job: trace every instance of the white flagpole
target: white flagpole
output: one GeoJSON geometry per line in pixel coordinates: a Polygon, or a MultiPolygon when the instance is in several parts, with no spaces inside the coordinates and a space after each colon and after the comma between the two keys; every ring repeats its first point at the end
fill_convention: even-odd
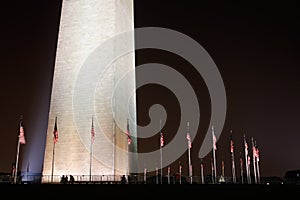
{"type": "Polygon", "coordinates": [[[20,146],[21,142],[23,144],[25,144],[25,138],[24,131],[22,123],[23,118],[24,117],[20,116],[20,124],[19,128],[18,143],[17,150],[16,167],[14,179],[14,183],[17,183],[18,172],[19,160],[20,146]],[[23,141],[20,141],[21,140],[23,141]]]}
{"type": "Polygon", "coordinates": [[[250,178],[249,168],[248,159],[248,146],[245,135],[244,133],[244,139],[245,153],[245,163],[246,169],[247,179],[247,183],[249,184],[251,183],[250,178]]]}
{"type": "Polygon", "coordinates": [[[249,155],[248,154],[248,159],[247,163],[248,167],[248,176],[249,184],[251,184],[251,169],[250,171],[251,165],[250,167],[251,163],[251,159],[249,155]]]}
{"type": "Polygon", "coordinates": [[[203,165],[202,160],[200,165],[201,175],[201,184],[204,184],[204,176],[203,169],[203,165]]]}
{"type": "Polygon", "coordinates": [[[214,132],[214,128],[212,125],[212,129],[213,145],[213,158],[214,172],[213,171],[214,175],[214,183],[217,183],[217,179],[216,164],[216,152],[215,154],[216,148],[216,138],[214,132]]]}
{"type": "Polygon", "coordinates": [[[145,166],[144,171],[144,184],[146,184],[147,178],[147,168],[145,166]]]}
{"type": "Polygon", "coordinates": [[[260,175],[259,166],[259,162],[258,159],[256,163],[257,165],[257,176],[258,184],[260,184],[260,175]]]}
{"type": "Polygon", "coordinates": [[[190,150],[191,148],[191,141],[189,131],[189,122],[187,122],[187,132],[188,148],[188,162],[189,170],[190,184],[192,184],[192,171],[191,156],[190,150]]]}
{"type": "Polygon", "coordinates": [[[19,154],[20,145],[19,136],[18,138],[17,152],[16,157],[16,164],[14,178],[14,183],[16,184],[17,183],[18,169],[19,154]]]}
{"type": "Polygon", "coordinates": [[[252,152],[253,162],[253,166],[254,180],[256,185],[257,183],[257,177],[256,174],[257,176],[256,169],[256,160],[255,151],[256,151],[254,143],[253,137],[251,138],[252,144],[252,152]]]}

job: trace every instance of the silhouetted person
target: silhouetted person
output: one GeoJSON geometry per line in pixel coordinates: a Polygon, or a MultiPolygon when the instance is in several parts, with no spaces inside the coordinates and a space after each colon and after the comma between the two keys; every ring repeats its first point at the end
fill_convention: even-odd
{"type": "Polygon", "coordinates": [[[73,176],[71,174],[70,177],[70,181],[69,179],[70,184],[73,184],[74,182],[75,181],[73,176]]]}
{"type": "Polygon", "coordinates": [[[125,184],[126,182],[126,178],[124,174],[121,178],[121,184],[125,184]]]}
{"type": "Polygon", "coordinates": [[[60,181],[60,183],[64,183],[65,177],[63,174],[60,181]]]}

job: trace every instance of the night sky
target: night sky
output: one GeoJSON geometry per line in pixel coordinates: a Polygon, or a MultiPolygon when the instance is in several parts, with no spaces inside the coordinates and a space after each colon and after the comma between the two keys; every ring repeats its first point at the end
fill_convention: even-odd
{"type": "MultiPolygon", "coordinates": [[[[189,1],[149,0],[139,1],[135,0],[135,28],[149,26],[169,28],[187,35],[195,40],[206,49],[216,64],[224,81],[227,98],[227,109],[225,125],[217,144],[218,170],[220,174],[221,158],[225,161],[225,175],[231,176],[229,145],[230,134],[232,135],[236,146],[236,161],[238,165],[239,153],[243,151],[243,134],[245,134],[249,143],[252,136],[260,148],[260,168],[261,176],[283,176],[287,170],[300,169],[300,160],[298,154],[300,150],[299,118],[300,108],[300,79],[298,78],[300,62],[299,41],[300,27],[297,6],[285,1],[244,1],[240,3],[228,1],[214,1],[195,3],[189,1]]],[[[48,113],[59,23],[61,1],[56,0],[40,1],[27,0],[29,1],[8,1],[1,4],[1,79],[1,108],[0,172],[11,172],[11,166],[16,158],[17,141],[20,114],[22,115],[27,144],[20,147],[21,170],[25,170],[27,164],[42,159],[46,135],[48,113]],[[34,152],[34,156],[29,156],[27,152],[34,152]]],[[[196,92],[201,110],[200,126],[192,147],[192,161],[195,168],[195,176],[199,174],[200,159],[198,157],[198,152],[209,123],[210,111],[209,97],[201,75],[195,73],[192,66],[180,57],[168,52],[153,49],[136,51],[136,65],[154,62],[165,64],[181,72],[190,82],[196,92]]],[[[149,124],[148,110],[151,105],[160,103],[166,107],[168,117],[164,130],[166,143],[171,140],[178,127],[178,104],[171,91],[158,85],[141,87],[137,91],[138,113],[138,125],[145,125],[149,124]]],[[[158,140],[158,136],[140,140],[139,151],[146,152],[157,148],[151,141],[158,140]]],[[[179,162],[186,163],[186,153],[172,163],[172,170],[176,170],[179,162]]],[[[203,159],[206,174],[210,174],[210,164],[211,154],[203,159]]],[[[31,170],[40,171],[39,166],[31,170]]],[[[141,78],[137,73],[137,81],[141,78]]]]}

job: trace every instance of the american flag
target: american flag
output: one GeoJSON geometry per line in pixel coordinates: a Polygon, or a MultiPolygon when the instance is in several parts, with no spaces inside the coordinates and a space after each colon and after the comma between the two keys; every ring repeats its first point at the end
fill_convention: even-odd
{"type": "Polygon", "coordinates": [[[254,155],[257,159],[258,162],[259,160],[259,150],[257,146],[255,148],[255,154],[254,155]]]}
{"type": "Polygon", "coordinates": [[[24,129],[22,125],[20,125],[20,127],[19,140],[20,144],[26,144],[26,142],[24,133],[24,129]]]}
{"type": "Polygon", "coordinates": [[[257,157],[257,151],[255,146],[252,147],[253,157],[257,157]]]}
{"type": "Polygon", "coordinates": [[[192,146],[192,144],[189,132],[188,132],[186,137],[188,142],[188,147],[191,148],[192,146]]]}
{"type": "Polygon", "coordinates": [[[246,141],[245,142],[245,154],[248,155],[248,145],[246,141]]]}
{"type": "Polygon", "coordinates": [[[161,131],[160,138],[160,147],[163,147],[164,145],[164,137],[162,132],[161,131]]]}
{"type": "Polygon", "coordinates": [[[58,135],[57,122],[57,116],[55,119],[55,122],[53,134],[54,138],[53,136],[54,144],[58,141],[58,135]]]}
{"type": "Polygon", "coordinates": [[[234,143],[232,138],[231,137],[230,144],[230,152],[233,153],[234,151],[234,143]]]}
{"type": "Polygon", "coordinates": [[[250,156],[248,156],[247,160],[248,159],[247,165],[248,164],[250,167],[251,160],[250,156]]]}
{"type": "Polygon", "coordinates": [[[180,163],[179,168],[179,172],[181,175],[182,171],[182,165],[180,163]]]}
{"type": "Polygon", "coordinates": [[[127,129],[126,133],[127,137],[127,141],[128,145],[130,145],[132,140],[131,139],[129,128],[129,123],[127,119],[127,129]]]}
{"type": "Polygon", "coordinates": [[[190,170],[190,174],[192,174],[193,169],[192,165],[190,165],[189,170],[190,170]]]}
{"type": "Polygon", "coordinates": [[[213,144],[214,150],[217,150],[216,141],[216,137],[214,133],[213,134],[213,144]]]}
{"type": "Polygon", "coordinates": [[[95,140],[95,132],[93,122],[93,118],[92,120],[91,133],[91,137],[93,144],[95,140]]]}

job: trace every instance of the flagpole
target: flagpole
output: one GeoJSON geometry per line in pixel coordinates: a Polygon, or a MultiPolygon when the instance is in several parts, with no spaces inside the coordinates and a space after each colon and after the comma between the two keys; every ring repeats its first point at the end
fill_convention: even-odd
{"type": "Polygon", "coordinates": [[[214,174],[214,170],[213,159],[211,159],[211,171],[212,183],[214,184],[215,183],[214,174]]]}
{"type": "Polygon", "coordinates": [[[168,166],[168,175],[167,173],[168,180],[168,184],[170,184],[170,166],[168,166]]]}
{"type": "Polygon", "coordinates": [[[26,180],[28,181],[29,166],[30,164],[28,161],[27,165],[26,174],[26,180]]]}
{"type": "Polygon", "coordinates": [[[15,170],[14,181],[15,185],[17,183],[18,169],[19,154],[20,145],[19,136],[18,138],[17,152],[16,157],[16,165],[15,170]]]}
{"type": "Polygon", "coordinates": [[[127,167],[126,171],[127,179],[126,178],[127,181],[127,185],[129,182],[129,162],[130,164],[129,157],[129,147],[128,140],[126,140],[127,150],[127,164],[126,169],[127,167]]]}
{"type": "MultiPolygon", "coordinates": [[[[234,145],[232,135],[231,136],[231,141],[230,145],[231,147],[230,149],[231,153],[232,167],[232,173],[233,183],[236,183],[236,177],[235,170],[235,166],[234,151],[234,145]]],[[[231,132],[232,134],[232,129],[231,132]]]]}
{"type": "Polygon", "coordinates": [[[200,168],[201,172],[201,184],[204,184],[204,178],[203,167],[202,158],[201,160],[200,168]]]}
{"type": "Polygon", "coordinates": [[[236,183],[236,178],[235,167],[234,154],[233,152],[232,155],[232,171],[233,179],[233,183],[236,183]]]}
{"type": "Polygon", "coordinates": [[[248,156],[248,146],[245,135],[244,133],[244,139],[245,153],[245,163],[246,169],[247,179],[247,183],[250,184],[250,176],[249,171],[248,156]]]}
{"type": "Polygon", "coordinates": [[[214,172],[214,182],[217,183],[217,179],[216,166],[216,156],[215,152],[216,148],[216,138],[214,132],[214,128],[212,125],[212,130],[213,144],[213,158],[214,172]]]}
{"type": "Polygon", "coordinates": [[[192,184],[192,171],[191,156],[190,150],[191,148],[191,141],[189,133],[189,122],[187,122],[187,131],[188,147],[188,160],[189,170],[190,184],[192,184]]]}
{"type": "Polygon", "coordinates": [[[53,147],[52,161],[52,169],[51,178],[51,182],[53,182],[54,166],[54,162],[55,150],[55,141],[53,147]]]}
{"type": "Polygon", "coordinates": [[[241,184],[245,183],[244,182],[243,177],[243,160],[244,159],[240,158],[240,166],[241,180],[241,184]]]}
{"type": "Polygon", "coordinates": [[[130,158],[129,153],[130,149],[130,145],[132,141],[131,140],[130,131],[129,124],[129,120],[127,117],[127,128],[126,132],[127,138],[127,168],[126,172],[127,176],[127,183],[129,183],[129,173],[130,165],[129,167],[130,163],[130,158]]]}
{"type": "Polygon", "coordinates": [[[162,130],[162,124],[161,126],[162,121],[160,119],[160,183],[162,184],[163,169],[162,164],[163,161],[162,156],[163,139],[163,135],[161,134],[163,134],[161,128],[162,130]]]}
{"type": "Polygon", "coordinates": [[[181,181],[182,175],[182,168],[180,160],[179,163],[179,173],[180,176],[179,179],[180,177],[179,182],[181,185],[182,179],[181,181]]]}
{"type": "Polygon", "coordinates": [[[146,184],[147,178],[147,168],[145,166],[144,171],[144,184],[146,184]]]}
{"type": "MultiPolygon", "coordinates": [[[[18,169],[19,156],[20,144],[20,134],[19,132],[18,139],[17,149],[16,160],[15,173],[14,177],[14,181],[15,185],[17,183],[18,169]]],[[[19,126],[21,129],[22,121],[22,114],[20,117],[20,122],[19,126]]]]}
{"type": "Polygon", "coordinates": [[[252,180],[251,179],[251,165],[250,167],[251,163],[251,158],[249,154],[248,155],[248,163],[247,161],[248,169],[248,177],[249,183],[250,185],[252,180]]]}
{"type": "Polygon", "coordinates": [[[258,184],[260,184],[260,177],[259,164],[259,160],[257,159],[256,163],[257,161],[256,165],[257,163],[257,172],[258,184]]]}
{"type": "Polygon", "coordinates": [[[221,162],[221,168],[222,166],[221,170],[222,168],[221,174],[221,176],[219,180],[220,181],[224,182],[223,181],[225,182],[225,169],[224,168],[225,166],[223,158],[221,162]]]}
{"type": "Polygon", "coordinates": [[[53,144],[54,142],[53,146],[52,161],[52,167],[51,178],[51,182],[53,182],[54,166],[55,150],[56,143],[58,139],[57,124],[57,118],[56,116],[55,121],[53,135],[53,144]]]}
{"type": "Polygon", "coordinates": [[[257,177],[256,174],[257,176],[256,171],[256,160],[255,151],[256,151],[254,143],[253,137],[251,138],[252,144],[252,150],[253,164],[253,170],[254,176],[255,184],[257,184],[257,177]]]}
{"type": "Polygon", "coordinates": [[[256,142],[255,142],[257,157],[256,162],[257,168],[256,166],[257,170],[257,179],[259,185],[260,183],[260,177],[259,162],[259,150],[256,144],[256,142]]]}
{"type": "Polygon", "coordinates": [[[259,165],[259,161],[258,160],[256,161],[257,167],[257,176],[258,184],[260,184],[260,176],[259,165]]]}
{"type": "Polygon", "coordinates": [[[91,134],[90,147],[90,160],[89,175],[89,182],[91,182],[92,178],[91,180],[92,174],[92,153],[93,147],[92,149],[93,143],[93,134],[94,130],[92,129],[94,129],[93,122],[93,116],[92,119],[92,128],[91,132],[92,130],[91,134]]]}

